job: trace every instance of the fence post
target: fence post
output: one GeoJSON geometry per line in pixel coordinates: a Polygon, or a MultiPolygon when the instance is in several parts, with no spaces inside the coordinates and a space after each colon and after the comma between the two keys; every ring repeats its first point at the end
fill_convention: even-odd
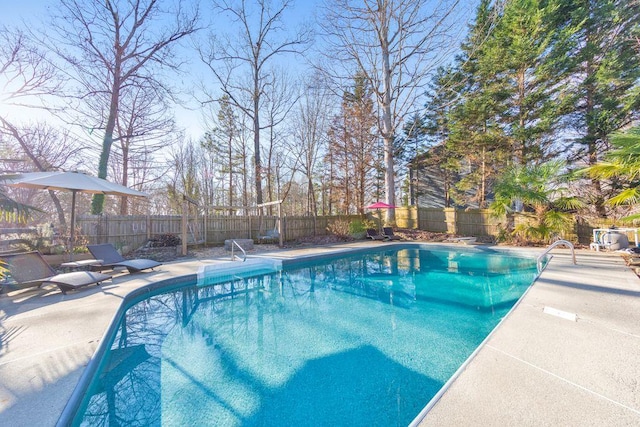
{"type": "Polygon", "coordinates": [[[448,234],[457,234],[457,212],[456,208],[444,208],[445,219],[447,231],[448,234]]]}
{"type": "Polygon", "coordinates": [[[202,224],[203,236],[204,245],[206,248],[208,236],[207,233],[207,209],[205,208],[203,215],[203,220],[202,224]]]}
{"type": "Polygon", "coordinates": [[[286,217],[281,216],[279,215],[280,228],[279,235],[279,247],[283,247],[285,239],[286,227],[286,217]]]}
{"type": "Polygon", "coordinates": [[[181,224],[182,246],[182,255],[185,256],[187,255],[187,230],[188,208],[188,203],[187,199],[183,196],[182,217],[181,224]]]}

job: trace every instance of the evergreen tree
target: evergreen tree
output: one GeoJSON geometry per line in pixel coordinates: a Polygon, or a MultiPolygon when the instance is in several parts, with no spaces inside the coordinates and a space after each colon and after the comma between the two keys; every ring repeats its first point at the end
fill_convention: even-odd
{"type": "MultiPolygon", "coordinates": [[[[569,80],[572,84],[570,92],[574,99],[573,112],[567,116],[569,130],[579,135],[575,140],[576,148],[575,159],[588,165],[596,165],[610,148],[609,135],[622,129],[638,116],[640,105],[638,82],[640,78],[640,55],[636,41],[640,36],[640,2],[625,0],[565,0],[563,7],[566,14],[566,25],[573,29],[568,56],[574,59],[569,80]]],[[[605,202],[609,195],[608,190],[599,177],[591,178],[590,203],[600,217],[607,217],[605,202]]]]}
{"type": "Polygon", "coordinates": [[[429,100],[425,107],[424,115],[415,117],[405,125],[406,145],[412,157],[408,159],[409,167],[409,192],[410,204],[417,204],[418,197],[428,195],[437,200],[442,196],[444,207],[450,207],[452,202],[452,193],[455,183],[459,178],[457,171],[460,167],[460,153],[453,149],[449,137],[451,132],[450,125],[450,114],[458,99],[458,94],[455,90],[459,84],[458,78],[461,74],[451,67],[440,67],[429,86],[428,96],[429,100]],[[436,195],[428,182],[439,182],[442,186],[443,195],[436,195]]]}
{"type": "Polygon", "coordinates": [[[463,205],[474,204],[482,208],[486,206],[491,183],[497,172],[507,161],[510,155],[509,141],[500,122],[501,114],[507,110],[506,101],[509,96],[504,74],[500,74],[499,54],[495,50],[495,43],[487,43],[495,30],[497,10],[490,0],[483,0],[479,6],[476,19],[469,32],[467,39],[462,46],[462,53],[458,58],[460,101],[452,109],[449,119],[451,149],[465,159],[460,164],[459,172],[464,176],[457,185],[462,194],[458,202],[463,205]]]}
{"type": "Polygon", "coordinates": [[[376,118],[374,109],[373,92],[368,82],[362,75],[358,74],[354,78],[353,87],[344,92],[341,107],[341,114],[333,120],[329,130],[329,150],[331,154],[332,164],[335,168],[333,172],[333,186],[332,195],[342,201],[343,213],[357,212],[363,214],[366,202],[373,190],[375,183],[374,165],[377,153],[376,146],[377,138],[375,134],[376,118]]]}
{"type": "Polygon", "coordinates": [[[494,30],[488,37],[481,61],[491,63],[496,73],[503,77],[501,81],[506,98],[504,102],[504,109],[501,113],[501,121],[512,148],[514,163],[524,165],[531,163],[542,163],[555,157],[564,148],[555,143],[562,112],[566,112],[568,104],[567,97],[562,93],[566,82],[566,64],[557,59],[565,57],[561,48],[558,56],[556,50],[567,37],[566,32],[556,26],[555,18],[560,8],[559,0],[512,0],[506,3],[494,30]]]}
{"type": "Polygon", "coordinates": [[[212,154],[211,158],[218,164],[218,172],[227,177],[227,186],[226,190],[228,197],[227,202],[229,206],[234,206],[235,200],[236,178],[237,170],[243,170],[240,156],[237,152],[236,146],[239,130],[238,119],[233,107],[228,96],[224,95],[219,102],[219,109],[216,118],[216,127],[206,133],[200,145],[212,154]]]}

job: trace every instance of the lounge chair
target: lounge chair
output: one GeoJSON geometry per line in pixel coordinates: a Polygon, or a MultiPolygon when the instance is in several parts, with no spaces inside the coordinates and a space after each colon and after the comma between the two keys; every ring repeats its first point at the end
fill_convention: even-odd
{"type": "Polygon", "coordinates": [[[20,289],[31,287],[39,287],[45,283],[51,283],[57,285],[64,295],[66,291],[75,289],[95,283],[99,286],[102,281],[110,279],[110,275],[95,272],[79,271],[75,272],[58,274],[46,261],[38,251],[27,252],[3,255],[0,258],[7,266],[10,275],[15,283],[8,283],[3,286],[14,287],[20,289]]]}
{"type": "Polygon", "coordinates": [[[385,227],[384,226],[382,235],[388,239],[389,240],[400,240],[403,239],[399,236],[395,235],[393,229],[390,227],[385,227]]]}
{"type": "Polygon", "coordinates": [[[129,260],[125,259],[120,255],[112,244],[105,244],[87,245],[88,250],[90,251],[94,258],[102,261],[91,266],[92,270],[97,270],[110,269],[116,267],[126,267],[129,273],[138,272],[147,269],[152,269],[161,265],[159,262],[147,259],[133,259],[129,260]]]}
{"type": "Polygon", "coordinates": [[[386,240],[386,237],[382,235],[379,234],[377,230],[371,228],[366,230],[366,237],[373,240],[386,240]]]}

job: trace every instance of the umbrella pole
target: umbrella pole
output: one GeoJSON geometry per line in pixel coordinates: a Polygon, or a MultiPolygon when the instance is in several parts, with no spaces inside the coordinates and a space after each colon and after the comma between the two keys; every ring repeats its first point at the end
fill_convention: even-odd
{"type": "Polygon", "coordinates": [[[72,200],[71,215],[70,222],[71,226],[70,233],[70,248],[69,252],[70,256],[70,261],[73,261],[74,255],[73,253],[75,244],[75,216],[76,194],[75,189],[72,193],[72,200]]]}

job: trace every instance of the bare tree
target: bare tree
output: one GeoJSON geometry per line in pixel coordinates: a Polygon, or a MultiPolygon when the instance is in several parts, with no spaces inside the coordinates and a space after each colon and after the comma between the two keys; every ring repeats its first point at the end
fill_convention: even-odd
{"type": "Polygon", "coordinates": [[[316,178],[319,174],[321,155],[326,150],[327,132],[329,127],[330,95],[325,88],[315,88],[308,91],[297,109],[293,122],[293,133],[294,143],[290,149],[299,160],[300,167],[307,183],[307,201],[306,212],[316,217],[318,213],[318,207],[315,184],[316,178]]]}
{"type": "MultiPolygon", "coordinates": [[[[267,201],[273,201],[280,198],[280,173],[285,161],[287,150],[285,142],[288,131],[283,125],[298,101],[299,95],[297,88],[289,74],[283,69],[273,71],[273,81],[270,92],[265,93],[265,127],[268,137],[265,152],[266,161],[267,201]]],[[[269,214],[273,214],[273,206],[268,206],[269,214]]]]}
{"type": "MultiPolygon", "coordinates": [[[[208,45],[200,49],[200,54],[203,61],[209,68],[222,88],[222,93],[252,121],[256,202],[263,203],[262,185],[263,165],[262,167],[260,133],[264,128],[261,122],[261,114],[263,107],[263,96],[270,92],[274,79],[272,65],[280,58],[293,54],[302,53],[311,41],[310,28],[304,28],[292,35],[288,34],[285,28],[285,14],[292,5],[291,0],[257,0],[253,2],[226,0],[214,0],[214,6],[222,19],[232,20],[233,28],[238,28],[238,34],[226,34],[223,38],[211,33],[208,45]]],[[[218,98],[209,94],[206,103],[218,98]]]]}
{"type": "MultiPolygon", "coordinates": [[[[335,81],[343,81],[360,72],[373,89],[380,112],[378,127],[384,143],[384,155],[386,202],[395,206],[395,174],[394,155],[396,138],[405,116],[417,107],[417,98],[423,94],[428,75],[447,58],[447,54],[458,45],[451,40],[456,22],[453,15],[460,0],[327,0],[324,6],[324,18],[321,22],[328,45],[326,52],[327,64],[323,66],[335,81]]],[[[395,223],[395,210],[387,209],[387,223],[395,223]]]]}
{"type": "MultiPolygon", "coordinates": [[[[76,169],[81,165],[76,159],[82,158],[80,154],[83,150],[77,140],[67,131],[60,131],[44,123],[29,124],[19,127],[3,121],[0,132],[11,137],[11,142],[20,148],[16,151],[22,154],[23,168],[27,170],[44,171],[69,170],[76,169]]],[[[58,220],[62,226],[66,226],[65,211],[57,195],[52,190],[48,191],[55,208],[58,220]]]]}
{"type": "MultiPolygon", "coordinates": [[[[22,111],[43,108],[42,98],[57,94],[62,82],[43,52],[35,47],[21,31],[2,26],[0,30],[0,105],[6,108],[0,109],[0,133],[4,134],[19,146],[26,159],[30,169],[41,171],[54,170],[66,163],[68,159],[54,158],[55,153],[71,156],[77,149],[64,142],[68,139],[59,140],[57,135],[51,135],[52,129],[43,125],[25,125],[18,123],[18,119],[10,115],[18,110],[22,111]],[[44,144],[55,144],[43,150],[44,144]]],[[[61,203],[53,191],[48,192],[55,206],[61,225],[66,223],[61,203]]]]}
{"type": "MultiPolygon", "coordinates": [[[[62,81],[54,66],[50,63],[43,52],[33,45],[23,32],[18,29],[0,26],[0,105],[13,108],[42,108],[41,98],[56,94],[60,88],[62,81]]],[[[9,120],[8,111],[4,109],[0,111],[0,116],[5,120],[9,120]]]]}
{"type": "MultiPolygon", "coordinates": [[[[140,85],[125,87],[121,94],[121,104],[116,122],[113,155],[116,161],[111,163],[110,168],[117,180],[124,186],[133,186],[142,191],[144,185],[157,180],[160,174],[156,170],[158,165],[154,158],[156,152],[182,138],[182,133],[176,130],[173,117],[169,115],[168,105],[160,98],[161,94],[151,88],[140,85]]],[[[120,200],[120,215],[126,215],[129,210],[129,198],[123,196],[120,200]]]]}
{"type": "MultiPolygon", "coordinates": [[[[108,0],[102,1],[60,0],[60,7],[47,31],[45,42],[70,66],[69,75],[76,83],[77,99],[85,103],[85,120],[93,120],[92,129],[104,130],[98,169],[98,177],[107,178],[108,164],[119,110],[123,101],[122,92],[128,87],[142,84],[159,92],[170,92],[169,87],[161,80],[164,70],[177,70],[181,65],[172,49],[179,40],[197,31],[198,10],[185,8],[185,1],[178,0],[167,6],[168,2],[160,0],[108,0]]],[[[94,213],[102,213],[104,195],[95,195],[92,207],[94,213]]]]}
{"type": "Polygon", "coordinates": [[[199,144],[192,141],[185,141],[171,147],[168,158],[166,184],[167,201],[172,210],[180,210],[183,195],[195,200],[200,200],[201,191],[198,172],[202,161],[201,148],[199,144]]]}

